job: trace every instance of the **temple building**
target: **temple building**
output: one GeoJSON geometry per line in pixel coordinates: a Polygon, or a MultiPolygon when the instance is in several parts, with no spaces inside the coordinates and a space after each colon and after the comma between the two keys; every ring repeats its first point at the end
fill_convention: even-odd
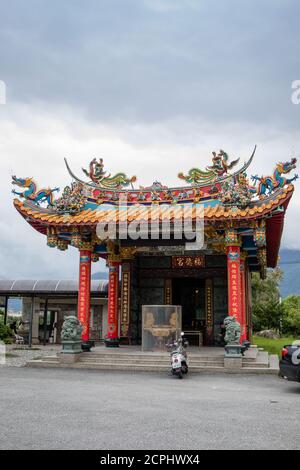
{"type": "Polygon", "coordinates": [[[218,346],[222,339],[222,324],[227,315],[235,316],[241,327],[241,341],[252,338],[251,272],[259,272],[264,279],[267,269],[276,267],[286,211],[294,190],[295,175],[289,179],[284,176],[296,167],[296,159],[277,164],[272,175],[264,177],[252,176],[250,183],[246,172],[254,158],[256,147],[251,156],[244,163],[238,158],[231,160],[226,151],[213,152],[212,161],[204,170],[193,168],[187,174],[179,173],[180,186],[168,187],[157,181],[149,187],[134,187],[136,177],[128,177],[123,172],[113,176],[104,170],[103,160],[92,159],[88,170],[83,170],[86,177],[85,182],[73,173],[67,161],[66,166],[73,182],[55,199],[57,189],[38,189],[32,178],[13,177],[13,184],[23,189],[14,192],[17,197],[14,201],[15,208],[34,229],[44,235],[49,247],[63,251],[73,248],[74,256],[78,255],[78,274],[79,280],[77,314],[84,328],[82,336],[83,342],[91,339],[90,323],[91,307],[91,264],[105,259],[109,270],[106,345],[140,344],[142,339],[142,306],[181,306],[181,327],[194,345],[218,346]]]}

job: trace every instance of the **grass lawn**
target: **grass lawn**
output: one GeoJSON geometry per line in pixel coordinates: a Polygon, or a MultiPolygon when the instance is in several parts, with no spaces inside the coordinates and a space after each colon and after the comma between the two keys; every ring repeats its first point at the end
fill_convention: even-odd
{"type": "Polygon", "coordinates": [[[296,339],[292,337],[286,337],[278,339],[273,339],[265,338],[253,335],[252,342],[252,344],[254,344],[262,348],[272,354],[276,354],[280,355],[282,349],[284,345],[288,345],[293,343],[296,339]]]}

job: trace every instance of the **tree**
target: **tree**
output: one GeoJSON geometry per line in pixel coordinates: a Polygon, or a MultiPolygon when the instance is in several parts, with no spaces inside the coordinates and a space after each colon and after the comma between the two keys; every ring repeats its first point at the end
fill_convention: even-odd
{"type": "Polygon", "coordinates": [[[270,301],[280,301],[280,291],[279,286],[281,281],[283,277],[283,271],[279,268],[275,268],[267,271],[267,275],[266,279],[261,279],[259,273],[253,273],[252,278],[252,288],[253,306],[262,304],[267,303],[270,301]]]}
{"type": "Polygon", "coordinates": [[[292,295],[285,298],[282,303],[284,312],[283,321],[283,328],[285,332],[295,335],[295,336],[300,335],[300,296],[292,295]]]}
{"type": "Polygon", "coordinates": [[[282,271],[278,267],[272,270],[268,270],[266,279],[261,279],[259,273],[254,273],[252,279],[253,314],[253,327],[254,331],[259,331],[263,329],[270,329],[281,330],[282,318],[285,313],[280,301],[280,294],[279,285],[283,275],[282,271]]]}

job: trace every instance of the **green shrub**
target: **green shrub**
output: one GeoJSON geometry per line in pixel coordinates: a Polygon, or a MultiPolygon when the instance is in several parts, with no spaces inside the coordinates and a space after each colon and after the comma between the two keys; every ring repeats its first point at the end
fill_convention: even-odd
{"type": "Polygon", "coordinates": [[[12,343],[13,332],[12,331],[9,327],[9,326],[2,324],[0,324],[0,341],[2,341],[6,344],[8,344],[12,343]]]}

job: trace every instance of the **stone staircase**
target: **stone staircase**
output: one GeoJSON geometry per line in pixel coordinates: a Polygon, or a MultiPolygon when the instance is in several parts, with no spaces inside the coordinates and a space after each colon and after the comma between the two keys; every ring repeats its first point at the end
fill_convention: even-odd
{"type": "MultiPolygon", "coordinates": [[[[29,361],[26,365],[29,367],[49,367],[98,370],[142,372],[167,372],[170,368],[170,361],[168,353],[144,353],[140,351],[128,351],[120,349],[110,350],[103,348],[96,348],[91,352],[86,352],[81,354],[79,361],[72,364],[62,364],[59,359],[59,354],[55,356],[47,356],[40,359],[29,361]]],[[[256,348],[250,348],[243,357],[242,368],[236,370],[228,369],[224,366],[224,354],[222,350],[217,353],[214,350],[210,355],[206,348],[205,353],[188,353],[189,367],[189,372],[194,373],[208,372],[260,374],[263,373],[267,374],[278,373],[278,357],[269,356],[269,354],[256,348]]]]}

